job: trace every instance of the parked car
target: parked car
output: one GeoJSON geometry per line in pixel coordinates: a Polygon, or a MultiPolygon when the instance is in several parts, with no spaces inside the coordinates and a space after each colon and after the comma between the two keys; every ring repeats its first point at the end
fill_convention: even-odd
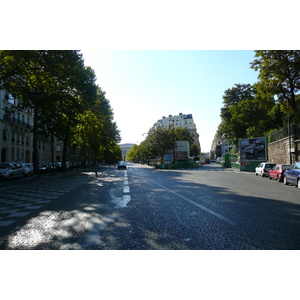
{"type": "Polygon", "coordinates": [[[33,164],[29,163],[23,163],[22,165],[24,169],[24,175],[29,177],[33,175],[33,164]]]}
{"type": "MultiPolygon", "coordinates": [[[[62,171],[62,164],[61,162],[57,162],[54,164],[54,166],[55,164],[54,169],[58,171],[62,171]]],[[[66,162],[66,168],[68,171],[71,167],[70,162],[66,162]]]]}
{"type": "Polygon", "coordinates": [[[126,163],[124,161],[120,161],[118,164],[118,169],[127,169],[126,163]]]}
{"type": "Polygon", "coordinates": [[[19,177],[23,177],[24,175],[24,169],[22,165],[21,164],[12,162],[13,163],[7,162],[1,162],[0,165],[0,178],[11,180],[12,178],[19,177]]]}
{"type": "Polygon", "coordinates": [[[269,171],[269,179],[275,179],[279,182],[282,182],[283,180],[283,175],[288,168],[290,168],[290,165],[276,164],[276,166],[269,171]]]}
{"type": "Polygon", "coordinates": [[[274,167],[275,167],[276,164],[267,162],[262,162],[264,163],[260,163],[255,169],[255,173],[256,175],[260,175],[261,177],[265,176],[269,176],[269,170],[270,170],[274,167]]]}
{"type": "Polygon", "coordinates": [[[51,166],[47,164],[41,163],[39,165],[39,171],[42,175],[42,173],[47,173],[51,172],[51,166]]]}
{"type": "Polygon", "coordinates": [[[300,162],[295,162],[295,163],[291,165],[291,166],[284,174],[283,180],[284,184],[289,185],[287,184],[292,184],[299,188],[300,190],[300,162]]]}

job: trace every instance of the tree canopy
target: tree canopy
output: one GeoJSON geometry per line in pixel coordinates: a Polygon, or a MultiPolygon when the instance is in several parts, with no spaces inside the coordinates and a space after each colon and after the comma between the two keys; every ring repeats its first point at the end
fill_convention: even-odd
{"type": "Polygon", "coordinates": [[[218,129],[218,137],[226,133],[226,138],[237,144],[239,139],[248,138],[266,135],[270,132],[279,129],[287,124],[288,116],[291,122],[300,123],[300,97],[299,93],[300,87],[300,51],[296,50],[260,50],[255,52],[255,59],[250,63],[250,67],[259,73],[258,78],[258,82],[252,85],[248,84],[236,84],[224,92],[223,99],[223,106],[221,109],[221,123],[218,129]]]}
{"type": "Polygon", "coordinates": [[[96,84],[96,77],[94,71],[91,67],[86,67],[80,51],[66,50],[13,51],[0,50],[0,88],[4,89],[16,99],[18,99],[18,106],[14,109],[30,109],[33,114],[34,124],[32,129],[34,138],[34,160],[35,170],[38,171],[38,152],[37,141],[39,133],[43,131],[48,134],[64,140],[64,151],[62,164],[65,165],[67,146],[71,141],[79,147],[91,147],[93,156],[104,153],[107,147],[110,149],[115,148],[117,143],[120,139],[120,133],[115,122],[113,122],[113,113],[108,100],[105,97],[105,93],[96,84]]]}
{"type": "Polygon", "coordinates": [[[255,60],[250,64],[252,69],[259,71],[257,88],[260,93],[264,95],[271,95],[276,97],[281,106],[281,110],[286,113],[289,113],[291,121],[298,122],[300,121],[300,100],[299,96],[300,84],[300,50],[260,50],[255,52],[255,60]]]}
{"type": "Polygon", "coordinates": [[[146,159],[158,157],[160,158],[160,162],[163,162],[164,156],[167,152],[167,151],[176,147],[176,141],[183,140],[189,141],[190,145],[190,150],[191,155],[197,156],[199,154],[199,150],[195,144],[194,146],[194,140],[189,130],[185,128],[181,127],[175,127],[171,124],[168,128],[164,128],[160,126],[155,126],[149,130],[148,135],[144,141],[139,145],[134,145],[129,151],[127,155],[127,160],[140,159],[146,159]]]}

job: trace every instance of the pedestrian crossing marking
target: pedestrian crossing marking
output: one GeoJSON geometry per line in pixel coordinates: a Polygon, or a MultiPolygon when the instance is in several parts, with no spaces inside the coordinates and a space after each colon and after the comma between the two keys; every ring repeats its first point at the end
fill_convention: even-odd
{"type": "Polygon", "coordinates": [[[1,193],[0,206],[0,227],[5,227],[14,223],[19,218],[24,217],[37,210],[56,199],[90,180],[90,177],[67,178],[61,178],[44,182],[37,183],[36,185],[33,184],[29,186],[21,186],[17,189],[4,191],[1,193]]]}

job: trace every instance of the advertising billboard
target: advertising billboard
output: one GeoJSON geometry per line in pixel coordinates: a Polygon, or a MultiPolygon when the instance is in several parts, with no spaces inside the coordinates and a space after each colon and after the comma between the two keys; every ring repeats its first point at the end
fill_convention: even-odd
{"type": "Polygon", "coordinates": [[[266,137],[256,137],[258,138],[244,139],[240,140],[240,160],[241,162],[246,161],[266,161],[267,159],[266,144],[266,137]]]}
{"type": "Polygon", "coordinates": [[[175,154],[175,159],[178,160],[188,160],[188,152],[186,151],[176,151],[175,154]]]}

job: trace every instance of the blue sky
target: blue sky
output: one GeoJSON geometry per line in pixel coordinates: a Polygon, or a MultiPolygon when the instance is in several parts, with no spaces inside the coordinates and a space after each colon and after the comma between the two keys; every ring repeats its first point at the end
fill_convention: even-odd
{"type": "Polygon", "coordinates": [[[222,106],[223,96],[226,89],[231,88],[237,83],[248,83],[252,84],[256,82],[258,73],[251,69],[249,64],[254,58],[254,51],[241,50],[134,50],[82,50],[86,66],[90,66],[94,69],[97,77],[97,83],[106,93],[114,112],[114,118],[121,132],[122,143],[140,143],[145,138],[141,135],[148,131],[156,121],[164,116],[172,115],[192,113],[200,138],[201,152],[208,152],[220,121],[220,110],[222,106]]]}

